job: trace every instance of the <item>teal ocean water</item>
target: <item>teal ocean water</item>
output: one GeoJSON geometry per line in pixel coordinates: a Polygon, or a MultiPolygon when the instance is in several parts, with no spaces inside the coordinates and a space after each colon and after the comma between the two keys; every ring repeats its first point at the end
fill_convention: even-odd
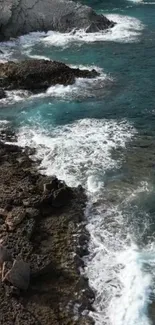
{"type": "Polygon", "coordinates": [[[54,33],[50,31],[46,34],[42,33],[34,33],[0,45],[4,53],[0,55],[0,60],[18,59],[28,57],[55,59],[62,61],[70,65],[98,69],[101,73],[100,77],[92,80],[78,79],[74,85],[66,87],[58,86],[49,88],[47,93],[29,97],[28,93],[18,91],[8,93],[7,99],[0,101],[0,127],[7,126],[16,130],[18,137],[18,145],[28,145],[36,148],[36,156],[42,159],[40,171],[49,175],[55,174],[72,186],[81,184],[85,187],[88,197],[88,202],[86,211],[87,227],[91,234],[90,247],[90,255],[85,258],[86,267],[85,272],[96,295],[94,306],[96,310],[92,315],[97,325],[149,325],[155,323],[150,314],[150,307],[155,299],[155,123],[155,16],[155,1],[98,0],[82,1],[90,5],[97,11],[103,13],[118,23],[114,28],[106,33],[87,34],[83,31],[67,34],[54,33]]]}

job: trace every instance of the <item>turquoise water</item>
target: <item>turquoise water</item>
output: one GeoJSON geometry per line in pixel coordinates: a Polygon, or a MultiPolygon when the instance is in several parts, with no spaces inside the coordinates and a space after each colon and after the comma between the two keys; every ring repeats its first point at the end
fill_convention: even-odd
{"type": "Polygon", "coordinates": [[[46,35],[40,33],[29,35],[8,43],[0,44],[5,54],[0,56],[1,60],[31,57],[44,57],[61,61],[73,65],[99,69],[101,76],[94,80],[78,80],[75,85],[66,87],[60,86],[51,87],[47,93],[29,97],[21,92],[8,93],[8,98],[0,103],[0,115],[1,125],[13,128],[18,132],[18,145],[28,145],[36,148],[36,156],[42,159],[41,172],[48,174],[55,174],[66,181],[70,185],[82,184],[86,189],[88,196],[88,205],[86,210],[87,226],[91,235],[90,248],[90,256],[86,258],[86,273],[96,294],[95,308],[96,312],[92,314],[97,325],[142,325],[155,324],[155,318],[150,315],[149,308],[154,300],[155,280],[155,247],[154,243],[155,223],[155,205],[154,201],[155,189],[155,106],[154,85],[155,65],[154,55],[155,51],[155,21],[154,16],[155,2],[151,1],[137,2],[139,1],[115,0],[111,1],[89,1],[89,3],[96,11],[104,13],[118,23],[111,32],[87,35],[83,32],[65,35],[50,32],[46,35]]]}

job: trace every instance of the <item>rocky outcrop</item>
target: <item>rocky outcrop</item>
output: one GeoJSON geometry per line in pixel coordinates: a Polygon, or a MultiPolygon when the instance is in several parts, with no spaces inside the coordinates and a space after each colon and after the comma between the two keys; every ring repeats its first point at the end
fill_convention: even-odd
{"type": "Polygon", "coordinates": [[[46,90],[50,86],[58,84],[69,85],[74,83],[76,78],[82,77],[83,78],[93,78],[99,74],[94,70],[91,71],[87,70],[74,69],[62,63],[54,61],[42,60],[26,60],[17,63],[14,62],[0,63],[0,93],[1,97],[5,96],[4,88],[6,90],[13,90],[24,89],[29,90],[33,92],[37,92],[46,90]]]}
{"type": "Polygon", "coordinates": [[[85,29],[89,32],[94,32],[106,29],[110,27],[113,27],[114,23],[110,21],[105,17],[101,15],[96,14],[90,7],[79,4],[72,1],[66,0],[0,0],[0,40],[9,39],[10,37],[14,37],[31,32],[38,31],[45,31],[52,30],[62,32],[69,32],[74,29],[85,29]]]}
{"type": "MultiPolygon", "coordinates": [[[[94,299],[94,294],[89,287],[87,278],[80,277],[79,267],[83,269],[84,263],[81,258],[84,254],[88,254],[87,248],[89,236],[84,226],[84,214],[83,210],[85,206],[86,198],[84,191],[82,187],[74,188],[70,188],[62,181],[58,180],[55,176],[51,177],[40,175],[37,170],[37,162],[33,163],[29,156],[33,151],[28,148],[24,150],[12,144],[8,145],[0,141],[0,250],[0,267],[3,266],[2,279],[0,276],[0,325],[18,324],[25,325],[37,324],[46,325],[92,325],[93,321],[89,318],[87,313],[82,313],[83,310],[91,310],[94,299]]],[[[16,138],[11,131],[5,132],[0,131],[0,139],[10,141],[12,137],[16,138]]]]}

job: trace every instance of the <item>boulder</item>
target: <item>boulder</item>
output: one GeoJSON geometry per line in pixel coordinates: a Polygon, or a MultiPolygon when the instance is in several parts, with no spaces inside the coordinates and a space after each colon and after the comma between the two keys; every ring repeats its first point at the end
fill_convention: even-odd
{"type": "Polygon", "coordinates": [[[75,69],[68,66],[63,63],[54,61],[42,60],[38,60],[34,59],[32,60],[26,60],[19,62],[14,62],[0,63],[0,87],[9,90],[26,89],[35,92],[46,90],[50,86],[58,84],[69,85],[74,83],[75,79],[80,77],[85,78],[92,78],[97,76],[99,74],[94,70],[90,71],[86,70],[75,69]]]}
{"type": "Polygon", "coordinates": [[[64,181],[59,180],[56,176],[53,176],[46,179],[49,181],[43,184],[43,203],[46,202],[46,203],[48,202],[51,206],[55,208],[59,208],[66,205],[73,196],[73,192],[71,188],[66,185],[64,181]]]}
{"type": "Polygon", "coordinates": [[[114,27],[114,23],[110,21],[105,17],[96,13],[93,9],[89,7],[73,1],[65,0],[21,0],[0,0],[0,40],[8,39],[11,37],[16,37],[20,35],[26,34],[30,32],[41,31],[45,31],[52,30],[62,32],[69,32],[75,29],[89,29],[86,31],[95,32],[99,30],[104,30],[110,27],[114,27]]]}
{"type": "Polygon", "coordinates": [[[7,225],[9,230],[12,231],[22,222],[26,215],[26,210],[21,207],[14,207],[13,210],[8,212],[5,222],[7,225]]]}
{"type": "Polygon", "coordinates": [[[29,264],[25,262],[22,260],[15,260],[11,269],[6,274],[3,280],[3,281],[7,280],[9,282],[15,287],[19,288],[17,289],[27,290],[29,285],[30,279],[30,268],[29,264]]]}
{"type": "Polygon", "coordinates": [[[52,206],[55,208],[59,208],[66,205],[68,203],[72,196],[72,193],[69,187],[65,186],[61,188],[55,191],[54,190],[52,201],[52,206]]]}
{"type": "Polygon", "coordinates": [[[50,179],[48,183],[44,183],[43,186],[43,192],[45,193],[50,192],[54,190],[57,190],[58,188],[59,182],[60,182],[57,178],[56,176],[52,176],[54,177],[50,177],[50,179]]]}

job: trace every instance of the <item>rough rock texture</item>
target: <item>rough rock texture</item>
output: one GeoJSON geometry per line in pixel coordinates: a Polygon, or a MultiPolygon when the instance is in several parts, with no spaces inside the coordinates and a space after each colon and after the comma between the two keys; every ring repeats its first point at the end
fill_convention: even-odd
{"type": "Polygon", "coordinates": [[[13,265],[9,271],[8,270],[6,274],[3,274],[3,281],[7,281],[10,283],[15,287],[22,290],[27,290],[29,286],[30,280],[30,265],[22,260],[15,260],[13,263],[13,265]]]}
{"type": "MultiPolygon", "coordinates": [[[[25,151],[13,144],[9,145],[0,142],[0,227],[0,240],[8,251],[14,261],[13,267],[11,262],[6,262],[4,282],[0,280],[0,324],[3,325],[72,325],[89,325],[94,323],[86,314],[82,314],[82,310],[90,310],[94,299],[94,295],[88,285],[88,280],[80,276],[79,267],[83,268],[83,263],[81,257],[88,252],[87,247],[89,236],[84,227],[84,216],[83,211],[86,199],[84,191],[81,187],[75,188],[69,188],[64,182],[60,181],[55,177],[49,177],[43,176],[38,173],[34,164],[28,156],[32,153],[28,147],[25,151]],[[13,228],[6,221],[9,214],[9,221],[12,215],[13,228]]],[[[0,135],[0,139],[9,140],[13,135],[11,131],[6,134],[3,130],[0,135]]]]}
{"type": "Polygon", "coordinates": [[[75,29],[79,29],[83,28],[86,29],[93,25],[92,31],[96,32],[96,31],[105,29],[113,26],[115,24],[109,21],[108,19],[101,15],[98,15],[90,8],[74,2],[66,0],[0,0],[0,40],[9,39],[10,37],[14,37],[31,32],[38,31],[46,31],[51,30],[63,32],[67,32],[75,29]]]}
{"type": "Polygon", "coordinates": [[[11,261],[11,255],[7,249],[6,248],[6,247],[1,244],[0,245],[0,270],[1,268],[2,267],[4,262],[9,261],[11,261]]]}
{"type": "Polygon", "coordinates": [[[60,62],[44,60],[33,60],[27,60],[19,62],[14,62],[0,63],[0,93],[4,90],[10,90],[25,89],[30,90],[34,92],[38,92],[46,89],[52,85],[60,84],[67,85],[75,83],[75,79],[80,77],[85,78],[93,78],[99,74],[94,70],[91,71],[87,70],[73,69],[60,62]]]}
{"type": "Polygon", "coordinates": [[[7,97],[6,96],[5,91],[2,89],[0,89],[0,99],[7,97]]]}

